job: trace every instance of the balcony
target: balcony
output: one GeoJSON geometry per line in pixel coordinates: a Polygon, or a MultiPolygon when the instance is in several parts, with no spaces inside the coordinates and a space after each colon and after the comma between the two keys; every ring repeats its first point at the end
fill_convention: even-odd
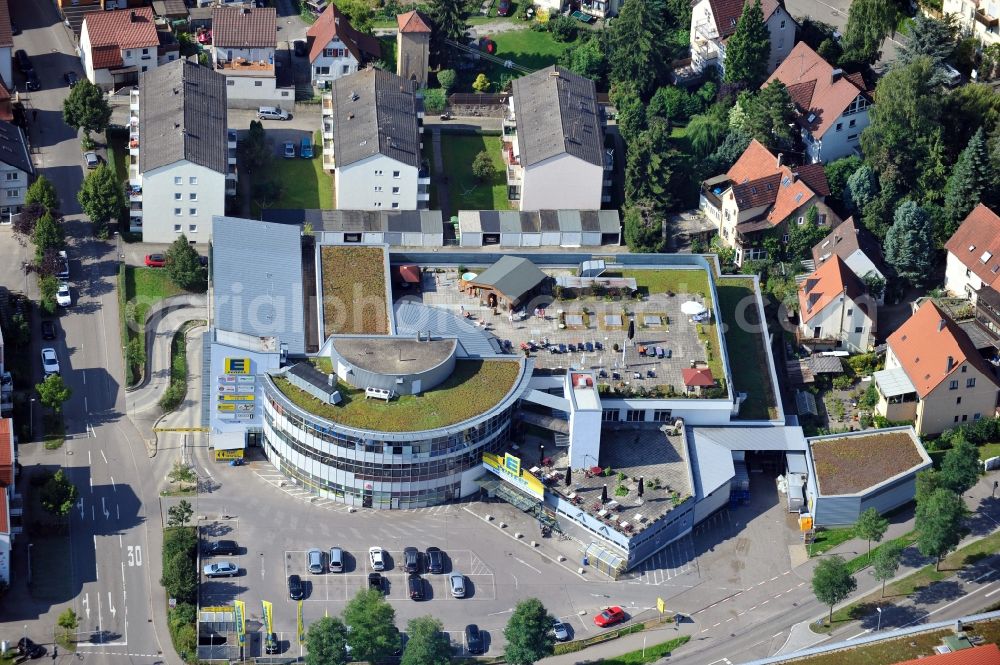
{"type": "Polygon", "coordinates": [[[430,192],[422,192],[417,194],[417,202],[429,202],[430,198],[430,192]]]}
{"type": "Polygon", "coordinates": [[[141,201],[130,203],[129,211],[130,213],[130,217],[142,218],[143,214],[143,209],[141,201]]]}
{"type": "Polygon", "coordinates": [[[521,185],[523,181],[523,168],[515,165],[513,166],[508,166],[506,172],[506,178],[508,187],[521,185]]]}
{"type": "Polygon", "coordinates": [[[995,31],[1000,25],[1000,18],[992,16],[986,13],[984,9],[977,9],[974,16],[975,21],[979,23],[988,29],[988,31],[995,31]]]}
{"type": "Polygon", "coordinates": [[[129,142],[129,155],[138,157],[139,152],[140,142],[137,135],[135,138],[131,138],[129,142]]]}
{"type": "Polygon", "coordinates": [[[334,128],[332,118],[328,117],[324,117],[322,125],[322,137],[324,141],[328,140],[332,141],[334,137],[334,128]]]}
{"type": "Polygon", "coordinates": [[[232,129],[227,129],[227,147],[230,151],[234,151],[237,147],[237,134],[236,130],[232,129]]]}
{"type": "Polygon", "coordinates": [[[216,63],[216,69],[221,70],[228,74],[235,74],[266,75],[274,73],[274,63],[262,60],[249,60],[242,58],[236,58],[231,61],[221,61],[216,63]]]}
{"type": "Polygon", "coordinates": [[[143,224],[142,223],[142,217],[130,216],[130,231],[136,233],[141,233],[143,224]]]}
{"type": "Polygon", "coordinates": [[[130,106],[130,112],[133,111],[138,113],[139,109],[139,89],[132,89],[130,92],[130,98],[129,102],[130,106]]]}
{"type": "Polygon", "coordinates": [[[234,148],[229,148],[227,155],[227,160],[229,165],[235,165],[237,162],[237,150],[234,148]]]}
{"type": "Polygon", "coordinates": [[[333,109],[332,94],[327,93],[322,96],[321,103],[321,110],[322,116],[333,116],[333,109]]]}
{"type": "Polygon", "coordinates": [[[333,141],[324,139],[322,150],[323,166],[325,170],[332,171],[336,168],[335,154],[335,146],[333,141]]]}
{"type": "Polygon", "coordinates": [[[581,5],[581,11],[586,14],[602,19],[606,17],[609,3],[601,1],[591,2],[584,0],[581,5]]]}
{"type": "Polygon", "coordinates": [[[127,186],[126,190],[127,195],[130,202],[140,202],[143,200],[142,195],[142,190],[141,186],[127,186]]]}
{"type": "Polygon", "coordinates": [[[429,186],[431,182],[431,178],[428,176],[418,177],[418,186],[429,186]]]}

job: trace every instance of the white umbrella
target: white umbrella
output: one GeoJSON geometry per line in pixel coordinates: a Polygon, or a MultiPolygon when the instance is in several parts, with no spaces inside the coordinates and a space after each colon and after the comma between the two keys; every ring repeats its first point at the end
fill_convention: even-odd
{"type": "Polygon", "coordinates": [[[706,311],[705,306],[695,301],[687,301],[681,305],[681,310],[685,315],[694,316],[700,314],[706,311]]]}

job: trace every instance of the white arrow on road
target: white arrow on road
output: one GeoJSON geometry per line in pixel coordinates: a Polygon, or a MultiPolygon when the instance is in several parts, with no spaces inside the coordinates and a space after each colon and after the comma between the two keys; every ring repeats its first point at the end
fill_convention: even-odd
{"type": "Polygon", "coordinates": [[[108,519],[110,514],[108,510],[105,505],[105,500],[103,496],[101,500],[102,506],[102,510],[104,514],[105,519],[108,519]]]}
{"type": "Polygon", "coordinates": [[[509,608],[509,609],[492,613],[491,613],[486,616],[494,616],[511,613],[514,611],[514,608],[509,608]]]}
{"type": "Polygon", "coordinates": [[[83,498],[81,497],[78,501],[77,505],[80,512],[80,516],[82,520],[83,518],[83,498]]]}
{"type": "Polygon", "coordinates": [[[89,600],[89,593],[86,593],[84,598],[81,603],[83,605],[88,622],[90,615],[89,600]]]}
{"type": "Polygon", "coordinates": [[[108,593],[108,600],[110,608],[110,611],[114,619],[116,613],[116,609],[113,604],[110,590],[108,593]]]}

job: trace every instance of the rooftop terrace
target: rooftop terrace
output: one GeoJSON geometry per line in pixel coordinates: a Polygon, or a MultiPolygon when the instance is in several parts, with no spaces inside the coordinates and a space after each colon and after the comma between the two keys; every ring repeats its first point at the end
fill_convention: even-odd
{"type": "Polygon", "coordinates": [[[322,277],[323,316],[325,335],[340,334],[365,334],[384,335],[389,332],[386,279],[383,247],[322,246],[320,250],[322,277]]]}
{"type": "MultiPolygon", "coordinates": [[[[453,374],[447,380],[435,388],[418,395],[403,395],[388,402],[365,398],[365,392],[338,381],[342,402],[336,405],[323,403],[293,385],[281,376],[271,377],[277,388],[295,405],[322,418],[353,428],[387,432],[405,432],[429,430],[457,424],[486,412],[501,402],[514,386],[520,372],[520,363],[512,360],[457,360],[453,374]]],[[[330,372],[329,366],[319,368],[330,372]]]]}
{"type": "Polygon", "coordinates": [[[922,463],[925,459],[908,430],[810,440],[810,449],[819,490],[822,495],[854,494],[879,484],[922,463]]]}

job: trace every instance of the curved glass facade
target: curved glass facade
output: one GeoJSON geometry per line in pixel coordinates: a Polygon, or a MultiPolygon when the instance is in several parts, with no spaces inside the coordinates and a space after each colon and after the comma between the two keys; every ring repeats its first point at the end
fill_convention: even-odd
{"type": "Polygon", "coordinates": [[[264,382],[264,451],[270,461],[283,473],[318,495],[352,505],[385,509],[426,507],[461,496],[462,474],[480,466],[483,452],[499,452],[508,440],[513,407],[517,399],[510,396],[494,410],[454,427],[425,432],[395,433],[364,432],[347,428],[309,413],[293,404],[265,377],[264,382]]]}

